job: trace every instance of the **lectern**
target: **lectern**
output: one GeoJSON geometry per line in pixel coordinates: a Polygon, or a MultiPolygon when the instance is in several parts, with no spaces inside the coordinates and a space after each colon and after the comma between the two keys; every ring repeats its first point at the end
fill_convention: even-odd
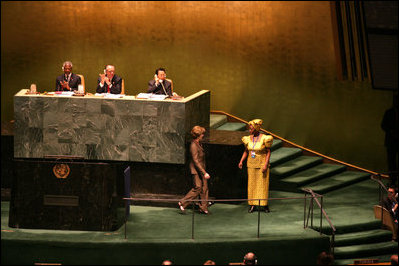
{"type": "MultiPolygon", "coordinates": [[[[117,229],[128,212],[124,207],[122,200],[126,191],[131,191],[130,183],[124,176],[124,171],[128,165],[135,163],[156,164],[162,168],[176,166],[183,174],[187,158],[187,143],[191,140],[190,133],[192,126],[199,125],[209,129],[210,91],[203,90],[180,100],[167,99],[163,100],[137,99],[133,96],[107,98],[94,95],[79,97],[50,94],[26,94],[27,90],[22,90],[14,96],[14,112],[15,116],[14,143],[15,172],[10,207],[9,227],[75,230],[91,230],[108,231],[117,229]],[[82,158],[73,160],[63,159],[68,157],[82,158]]],[[[171,182],[169,178],[168,187],[173,188],[173,182],[183,183],[176,177],[171,182]]],[[[132,167],[131,172],[134,177],[136,168],[132,167]]],[[[158,182],[150,179],[152,187],[158,182]]],[[[131,186],[135,187],[135,182],[131,181],[131,186]]]]}
{"type": "Polygon", "coordinates": [[[123,224],[125,217],[124,203],[122,199],[124,195],[124,182],[123,173],[124,165],[120,163],[86,162],[67,159],[22,159],[14,161],[14,176],[10,206],[9,226],[17,228],[74,230],[101,231],[114,231],[123,224]]]}

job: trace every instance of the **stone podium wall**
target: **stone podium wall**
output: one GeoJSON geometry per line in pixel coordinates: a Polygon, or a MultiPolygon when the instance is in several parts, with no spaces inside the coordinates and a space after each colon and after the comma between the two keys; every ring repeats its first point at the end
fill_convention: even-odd
{"type": "Polygon", "coordinates": [[[124,223],[125,213],[124,190],[127,189],[123,179],[126,163],[81,162],[61,159],[44,160],[26,159],[16,159],[14,163],[14,175],[10,205],[9,226],[15,228],[46,229],[108,231],[115,231],[124,223]],[[55,174],[54,166],[65,164],[69,170],[64,171],[62,177],[55,174]]]}
{"type": "Polygon", "coordinates": [[[49,155],[62,155],[79,156],[91,160],[105,160],[185,164],[185,143],[190,140],[189,133],[193,125],[201,125],[209,129],[210,91],[203,90],[181,100],[141,100],[131,96],[115,99],[92,96],[83,97],[46,95],[27,95],[25,90],[21,90],[14,98],[15,127],[14,132],[14,158],[43,158],[49,155]]]}

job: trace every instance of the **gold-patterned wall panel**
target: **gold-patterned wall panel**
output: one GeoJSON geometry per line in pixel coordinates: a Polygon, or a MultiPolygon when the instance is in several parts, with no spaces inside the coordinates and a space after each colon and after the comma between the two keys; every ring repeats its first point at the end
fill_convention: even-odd
{"type": "Polygon", "coordinates": [[[373,91],[368,83],[341,82],[336,80],[334,48],[329,1],[265,1],[261,2],[245,1],[222,2],[206,1],[51,1],[3,2],[1,4],[1,82],[2,122],[13,119],[13,95],[23,88],[28,88],[31,83],[36,83],[41,91],[54,89],[56,76],[61,74],[62,61],[71,60],[74,64],[74,72],[84,75],[88,92],[95,92],[96,80],[104,65],[110,63],[116,65],[116,73],[124,78],[128,95],[143,92],[157,67],[165,66],[169,78],[173,79],[175,90],[182,95],[189,95],[201,89],[211,89],[211,108],[226,111],[248,120],[257,117],[262,118],[266,129],[300,144],[337,158],[372,169],[383,169],[385,165],[382,131],[378,128],[383,112],[390,104],[390,96],[388,92],[373,91]],[[372,160],[361,155],[369,150],[370,145],[377,149],[375,153],[381,155],[372,160]],[[370,133],[374,136],[368,145],[353,145],[369,138],[370,133]],[[338,141],[337,132],[342,132],[338,141]],[[364,132],[367,127],[371,132],[364,132]]]}

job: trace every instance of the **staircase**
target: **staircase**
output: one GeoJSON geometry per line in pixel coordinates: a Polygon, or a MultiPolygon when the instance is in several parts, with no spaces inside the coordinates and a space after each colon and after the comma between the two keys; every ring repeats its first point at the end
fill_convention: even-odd
{"type": "MultiPolygon", "coordinates": [[[[314,192],[322,195],[348,186],[371,178],[369,172],[352,169],[343,164],[333,163],[320,156],[315,155],[296,147],[287,144],[275,137],[271,149],[270,166],[270,189],[291,192],[302,192],[301,188],[311,188],[314,192]]],[[[335,264],[353,264],[355,259],[379,259],[379,261],[390,261],[390,256],[398,252],[398,246],[397,242],[391,241],[392,237],[391,231],[381,229],[381,220],[374,220],[374,221],[359,225],[353,224],[338,228],[335,237],[335,264]]],[[[232,119],[226,115],[218,114],[210,114],[210,122],[211,120],[210,128],[217,130],[229,130],[246,131],[246,123],[239,121],[231,121],[239,119],[232,119]]],[[[331,235],[331,228],[327,227],[323,229],[323,233],[331,235]]]]}
{"type": "MultiPolygon", "coordinates": [[[[320,195],[370,178],[370,174],[365,172],[347,170],[345,165],[325,163],[323,157],[304,155],[303,149],[292,147],[284,146],[280,139],[275,138],[271,148],[270,167],[270,189],[292,192],[302,192],[301,188],[309,188],[320,195]]],[[[242,122],[238,122],[230,121],[226,115],[218,114],[210,114],[210,128],[217,130],[242,131],[246,131],[246,124],[242,122]]]]}
{"type": "Polygon", "coordinates": [[[387,230],[380,229],[380,224],[374,229],[370,229],[363,231],[348,232],[343,234],[337,234],[335,238],[335,251],[334,255],[335,259],[335,264],[342,265],[353,264],[354,260],[369,259],[377,259],[380,261],[390,261],[390,256],[393,254],[397,254],[398,250],[398,243],[394,241],[391,241],[392,237],[392,232],[387,230]]]}

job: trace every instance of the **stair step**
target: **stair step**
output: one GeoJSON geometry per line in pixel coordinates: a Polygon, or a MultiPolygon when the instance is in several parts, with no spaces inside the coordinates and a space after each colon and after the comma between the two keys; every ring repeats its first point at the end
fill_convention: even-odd
{"type": "Polygon", "coordinates": [[[273,145],[272,143],[271,150],[272,152],[277,149],[281,147],[283,143],[280,139],[274,138],[273,141],[273,145]]]}
{"type": "Polygon", "coordinates": [[[237,122],[227,122],[222,125],[216,128],[218,130],[236,131],[245,131],[246,129],[246,125],[245,123],[237,122]]]}
{"type": "Polygon", "coordinates": [[[345,170],[346,168],[345,166],[341,165],[323,163],[315,166],[311,168],[297,173],[293,175],[283,179],[281,180],[284,182],[297,184],[297,186],[299,186],[317,181],[326,177],[334,175],[339,173],[345,170]]]}
{"type": "MultiPolygon", "coordinates": [[[[357,260],[367,260],[378,259],[378,263],[387,262],[391,263],[390,262],[390,257],[393,255],[391,254],[385,254],[381,255],[373,256],[359,257],[347,259],[335,259],[334,261],[334,265],[347,265],[354,264],[354,261],[357,260]]],[[[388,265],[390,265],[389,263],[388,265]]]]}
{"type": "Polygon", "coordinates": [[[210,128],[215,129],[219,127],[225,123],[227,123],[227,117],[226,115],[216,114],[210,114],[210,128]]]}
{"type": "Polygon", "coordinates": [[[338,174],[307,185],[306,187],[311,189],[315,192],[321,194],[347,186],[361,181],[369,178],[370,174],[368,173],[356,171],[345,171],[343,172],[338,174]]]}
{"type": "Polygon", "coordinates": [[[379,229],[375,229],[373,230],[363,231],[359,232],[355,232],[343,234],[339,234],[335,236],[335,245],[336,247],[341,246],[356,245],[369,243],[382,242],[386,242],[391,240],[392,238],[392,232],[387,230],[379,229]]]}
{"type": "Polygon", "coordinates": [[[321,157],[313,156],[300,156],[291,160],[274,167],[270,172],[271,175],[277,177],[282,178],[293,174],[316,165],[322,163],[323,159],[321,157]]]}
{"type": "Polygon", "coordinates": [[[397,254],[398,248],[398,243],[394,241],[390,241],[386,242],[372,243],[358,245],[354,245],[342,247],[335,247],[334,252],[334,257],[337,259],[351,258],[358,257],[373,256],[383,254],[387,254],[391,253],[393,254],[397,254]]]}
{"type": "MultiPolygon", "coordinates": [[[[381,225],[381,220],[370,218],[371,220],[361,223],[353,223],[349,221],[347,223],[343,224],[338,224],[333,222],[334,225],[336,229],[336,233],[335,236],[343,234],[359,232],[373,230],[377,229],[381,229],[382,223],[381,225]]],[[[332,235],[332,230],[330,226],[326,223],[323,223],[322,233],[329,235],[332,235]]],[[[315,223],[313,227],[315,231],[320,231],[320,227],[318,223],[315,223]]]]}
{"type": "Polygon", "coordinates": [[[295,148],[281,147],[271,153],[270,159],[270,163],[271,167],[275,167],[274,166],[284,162],[288,161],[297,157],[301,155],[302,154],[302,150],[298,148],[295,148]]]}

